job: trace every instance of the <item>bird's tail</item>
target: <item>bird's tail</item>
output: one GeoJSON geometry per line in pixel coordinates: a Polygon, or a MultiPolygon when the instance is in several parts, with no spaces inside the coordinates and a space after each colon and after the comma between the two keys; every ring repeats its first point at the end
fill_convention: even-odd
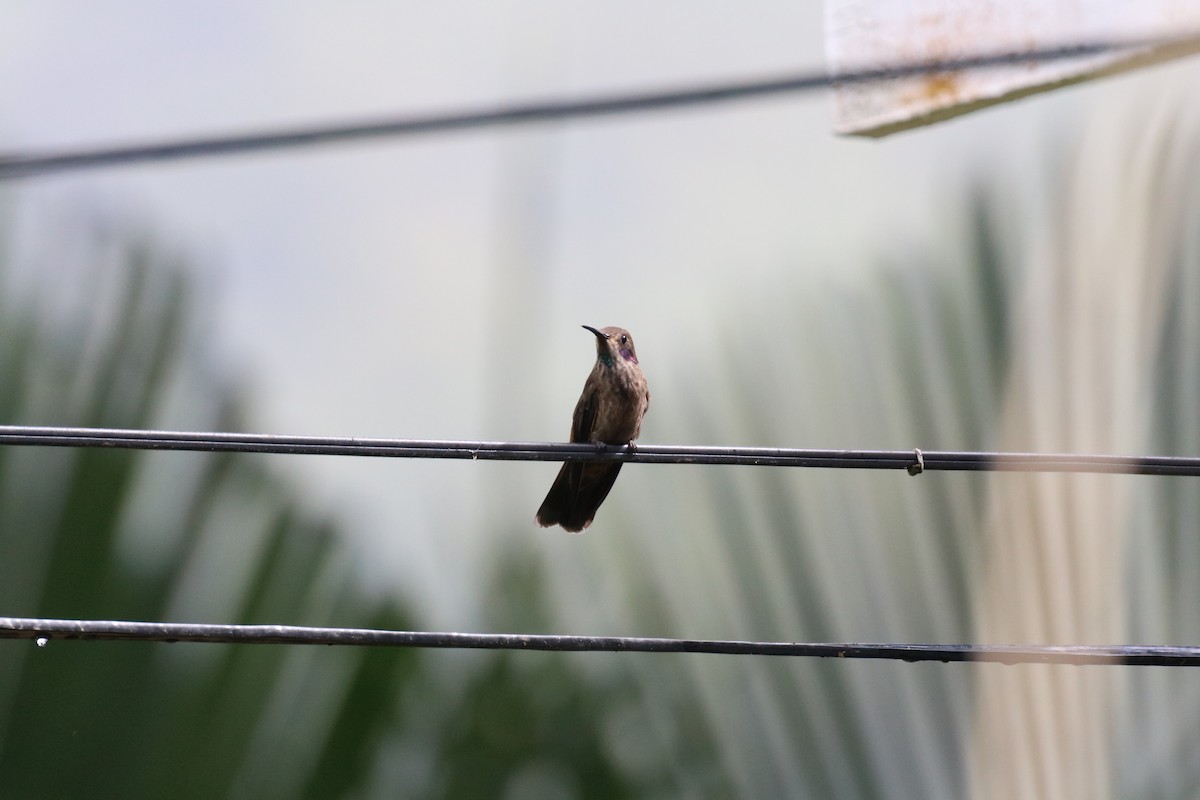
{"type": "Polygon", "coordinates": [[[537,513],[536,520],[540,526],[547,527],[557,524],[569,532],[580,532],[589,526],[593,520],[597,510],[609,493],[622,467],[622,462],[583,463],[579,462],[565,462],[537,513]]]}

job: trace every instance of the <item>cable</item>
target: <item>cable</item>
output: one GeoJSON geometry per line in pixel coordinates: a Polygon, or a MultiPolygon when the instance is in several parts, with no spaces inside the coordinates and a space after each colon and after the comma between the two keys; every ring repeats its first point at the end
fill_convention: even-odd
{"type": "Polygon", "coordinates": [[[1170,646],[1044,646],[1032,645],[805,643],[533,634],[487,634],[267,625],[233,625],[102,620],[74,620],[0,617],[0,639],[33,639],[42,647],[52,639],[245,644],[274,644],[586,652],[693,653],[861,659],[1018,664],[1200,666],[1200,647],[1170,646]]]}
{"type": "Polygon", "coordinates": [[[1053,61],[1154,46],[1176,48],[1183,54],[1200,46],[1200,33],[1185,36],[1099,41],[866,68],[838,73],[812,72],[757,80],[641,93],[614,94],[578,100],[551,100],[497,108],[400,117],[244,133],[236,133],[153,142],[58,151],[0,154],[0,181],[55,172],[169,160],[253,152],[375,139],[656,111],[815,90],[828,87],[873,82],[955,70],[1002,67],[1039,61],[1053,61]]]}
{"type": "Polygon", "coordinates": [[[830,450],[751,447],[640,445],[634,447],[560,443],[418,440],[273,435],[266,434],[23,426],[0,426],[0,445],[290,454],[521,461],[624,461],[655,464],[745,465],[826,468],[911,470],[919,462],[924,470],[1102,473],[1189,476],[1200,476],[1200,458],[1196,457],[913,450],[830,450]]]}

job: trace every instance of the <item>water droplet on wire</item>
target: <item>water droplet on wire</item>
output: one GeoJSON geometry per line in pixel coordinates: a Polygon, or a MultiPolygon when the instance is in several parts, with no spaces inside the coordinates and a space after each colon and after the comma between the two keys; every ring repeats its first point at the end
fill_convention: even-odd
{"type": "Polygon", "coordinates": [[[44,648],[48,643],[49,639],[46,637],[38,637],[35,641],[37,646],[40,648],[44,648]]]}

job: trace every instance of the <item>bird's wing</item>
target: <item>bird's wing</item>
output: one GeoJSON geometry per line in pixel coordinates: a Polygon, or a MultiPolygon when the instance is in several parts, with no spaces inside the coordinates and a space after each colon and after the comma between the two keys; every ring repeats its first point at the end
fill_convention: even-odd
{"type": "Polygon", "coordinates": [[[584,393],[580,398],[574,413],[570,441],[574,443],[591,443],[593,433],[599,402],[598,392],[592,390],[585,389],[584,393]]]}
{"type": "MultiPolygon", "coordinates": [[[[596,391],[586,386],[578,402],[574,413],[570,441],[574,443],[591,443],[599,404],[599,397],[596,391]]],[[[573,506],[580,490],[582,478],[583,463],[569,461],[564,464],[563,477],[571,506],[573,506]]]]}

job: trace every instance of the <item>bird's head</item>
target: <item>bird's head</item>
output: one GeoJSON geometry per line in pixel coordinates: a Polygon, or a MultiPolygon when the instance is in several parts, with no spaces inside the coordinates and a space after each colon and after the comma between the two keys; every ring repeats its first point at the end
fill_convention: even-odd
{"type": "Polygon", "coordinates": [[[612,366],[617,358],[636,364],[638,363],[634,343],[632,337],[626,329],[612,326],[598,329],[584,324],[583,327],[594,334],[596,338],[598,359],[607,366],[612,366]]]}

